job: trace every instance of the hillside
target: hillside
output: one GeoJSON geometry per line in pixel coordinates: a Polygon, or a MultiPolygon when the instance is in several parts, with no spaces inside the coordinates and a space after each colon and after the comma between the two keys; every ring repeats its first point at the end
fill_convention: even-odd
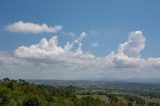
{"type": "MultiPolygon", "coordinates": [[[[0,106],[159,106],[158,102],[152,101],[147,100],[147,96],[151,98],[151,96],[146,94],[145,96],[138,95],[133,91],[135,90],[130,90],[131,93],[123,88],[121,88],[121,91],[117,86],[117,89],[114,88],[113,84],[112,85],[113,88],[109,87],[105,87],[105,91],[103,90],[104,88],[100,86],[102,88],[94,87],[90,87],[86,88],[69,86],[65,86],[61,87],[55,86],[53,87],[45,85],[39,85],[32,83],[27,82],[24,80],[11,80],[7,78],[6,78],[0,81],[0,106]]],[[[143,85],[139,86],[137,87],[141,88],[142,86],[146,87],[143,85]]]]}

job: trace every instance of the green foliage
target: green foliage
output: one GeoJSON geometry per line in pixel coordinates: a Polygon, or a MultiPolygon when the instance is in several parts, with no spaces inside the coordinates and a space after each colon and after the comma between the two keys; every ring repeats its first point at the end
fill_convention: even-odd
{"type": "Polygon", "coordinates": [[[0,87],[0,104],[2,105],[6,105],[10,103],[11,98],[12,94],[11,96],[11,90],[2,85],[0,87]]]}
{"type": "MultiPolygon", "coordinates": [[[[122,98],[119,98],[117,95],[113,94],[109,94],[109,92],[99,92],[99,90],[97,95],[98,95],[106,97],[108,99],[103,99],[98,96],[94,96],[94,95],[92,92],[92,91],[87,90],[86,95],[81,95],[81,97],[80,98],[78,94],[77,96],[77,91],[74,86],[62,87],[50,87],[42,85],[38,85],[31,83],[26,82],[26,81],[21,79],[17,81],[15,80],[11,80],[7,78],[0,80],[0,106],[159,106],[159,104],[157,103],[146,103],[144,99],[140,98],[141,97],[127,95],[122,98]]],[[[81,90],[83,89],[78,89],[81,90]]]]}
{"type": "Polygon", "coordinates": [[[95,99],[91,97],[77,98],[75,88],[72,86],[65,87],[61,88],[56,88],[37,85],[29,83],[24,80],[21,79],[17,81],[15,80],[11,80],[7,78],[6,78],[0,81],[0,106],[84,106],[85,103],[85,106],[105,106],[103,101],[99,99],[95,99]],[[95,105],[96,104],[98,105],[95,105]]]}
{"type": "Polygon", "coordinates": [[[88,97],[83,97],[82,96],[81,101],[79,105],[80,106],[105,106],[105,102],[100,100],[101,99],[97,98],[96,99],[90,96],[86,96],[88,97]]]}
{"type": "Polygon", "coordinates": [[[133,105],[130,101],[127,106],[133,106],[133,105]]]}
{"type": "Polygon", "coordinates": [[[40,103],[37,97],[35,96],[31,96],[29,97],[28,97],[24,100],[23,105],[24,106],[40,106],[40,103]]]}

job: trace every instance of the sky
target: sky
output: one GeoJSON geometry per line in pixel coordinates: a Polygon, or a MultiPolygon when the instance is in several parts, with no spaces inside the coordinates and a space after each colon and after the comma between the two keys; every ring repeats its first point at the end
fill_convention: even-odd
{"type": "Polygon", "coordinates": [[[49,0],[16,0],[12,1],[8,0],[1,0],[0,3],[0,78],[8,77],[11,78],[38,79],[108,79],[112,78],[117,79],[140,78],[146,78],[150,79],[155,78],[159,78],[160,72],[160,49],[158,49],[160,34],[160,10],[160,0],[118,0],[49,0]]]}

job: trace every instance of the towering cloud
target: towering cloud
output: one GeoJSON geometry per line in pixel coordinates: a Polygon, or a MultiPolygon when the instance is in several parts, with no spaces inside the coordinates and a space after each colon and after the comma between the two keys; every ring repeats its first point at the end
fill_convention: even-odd
{"type": "Polygon", "coordinates": [[[65,52],[65,51],[62,47],[58,47],[58,43],[57,36],[53,36],[48,42],[47,39],[43,38],[38,44],[32,45],[29,47],[24,46],[18,47],[15,51],[16,56],[21,57],[30,58],[28,57],[32,58],[30,57],[37,58],[48,57],[61,54],[65,52]]]}
{"type": "Polygon", "coordinates": [[[82,43],[81,42],[83,38],[87,35],[85,32],[82,32],[79,37],[80,38],[78,38],[72,42],[67,42],[65,46],[64,47],[60,47],[58,44],[58,41],[57,36],[53,36],[52,38],[48,40],[44,38],[37,44],[34,44],[29,47],[25,46],[18,47],[15,51],[15,55],[18,57],[29,58],[52,58],[57,57],[63,55],[83,55],[83,52],[81,48],[82,47],[82,43]],[[71,50],[74,44],[77,44],[78,46],[78,47],[74,49],[76,50],[71,50]]]}
{"type": "Polygon", "coordinates": [[[28,22],[19,21],[17,22],[16,22],[12,24],[6,26],[5,28],[7,31],[21,33],[32,33],[36,34],[37,33],[50,32],[54,33],[59,31],[63,28],[62,27],[61,25],[57,25],[49,27],[47,24],[40,24],[42,25],[28,22]]]}
{"type": "Polygon", "coordinates": [[[133,67],[137,66],[136,67],[142,66],[146,63],[144,63],[145,61],[144,59],[140,57],[140,52],[144,49],[145,45],[145,38],[142,33],[141,31],[133,31],[135,32],[131,32],[129,36],[128,41],[121,44],[120,44],[118,48],[118,52],[116,53],[114,53],[113,60],[114,64],[118,66],[124,67],[128,67],[135,66],[133,67]]]}
{"type": "Polygon", "coordinates": [[[129,57],[140,57],[140,51],[144,49],[145,45],[145,40],[144,36],[143,36],[141,31],[134,31],[136,32],[132,32],[129,37],[127,42],[124,43],[119,45],[118,51],[118,55],[125,56],[125,55],[129,57]]]}
{"type": "Polygon", "coordinates": [[[74,43],[78,43],[78,48],[76,49],[76,53],[81,54],[83,54],[83,51],[81,49],[82,45],[81,41],[88,35],[84,32],[82,32],[77,40],[74,41],[74,43]]]}

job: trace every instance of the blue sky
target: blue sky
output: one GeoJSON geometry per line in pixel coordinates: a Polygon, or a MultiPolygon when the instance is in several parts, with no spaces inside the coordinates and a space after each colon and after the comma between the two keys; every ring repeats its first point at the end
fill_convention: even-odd
{"type": "MultiPolygon", "coordinates": [[[[148,58],[155,58],[159,59],[160,55],[160,49],[157,48],[160,43],[159,41],[160,37],[160,20],[160,1],[158,0],[40,0],[1,0],[0,3],[0,51],[14,56],[10,58],[21,58],[21,56],[17,57],[13,55],[15,55],[15,50],[19,50],[18,47],[25,46],[29,48],[30,45],[38,44],[38,43],[42,38],[46,38],[48,41],[54,35],[58,35],[58,45],[61,47],[65,46],[67,41],[71,42],[78,38],[84,31],[87,35],[84,40],[77,42],[75,41],[78,45],[82,43],[82,51],[90,53],[97,57],[104,57],[109,55],[113,51],[117,56],[118,49],[120,44],[123,44],[128,41],[128,35],[132,36],[131,32],[138,31],[142,31],[134,34],[139,36],[142,41],[145,36],[144,48],[142,47],[138,53],[140,52],[141,57],[147,61],[148,58]],[[44,23],[49,27],[56,25],[60,25],[64,28],[58,31],[49,31],[38,33],[28,33],[16,32],[12,30],[6,30],[6,27],[13,24],[19,22],[28,23],[32,23],[37,25],[41,25],[44,23]],[[69,34],[74,32],[75,36],[74,37],[69,34]]],[[[5,76],[11,72],[9,72],[3,75],[5,76]]],[[[45,75],[44,78],[48,78],[45,75]]],[[[127,55],[131,55],[126,53],[127,55]]],[[[156,61],[160,60],[153,60],[156,61]]]]}
{"type": "MultiPolygon", "coordinates": [[[[147,0],[136,0],[132,1],[124,0],[119,1],[115,0],[102,0],[98,1],[94,0],[81,0],[77,1],[73,0],[66,1],[58,0],[49,0],[45,1],[45,0],[40,1],[36,0],[32,1],[33,0],[16,0],[12,1],[8,0],[1,0],[0,7],[0,24],[1,28],[0,33],[0,49],[7,51],[13,51],[17,46],[24,45],[29,45],[33,43],[37,42],[43,37],[51,38],[49,37],[54,34],[44,33],[40,35],[25,34],[25,35],[14,33],[9,33],[3,30],[3,26],[21,20],[27,22],[40,23],[45,23],[51,25],[59,24],[63,26],[63,31],[68,32],[73,32],[77,34],[81,33],[83,31],[90,32],[88,31],[93,31],[97,32],[97,36],[88,36],[85,41],[84,49],[92,51],[95,54],[99,56],[103,56],[107,54],[111,51],[117,49],[117,44],[121,43],[127,39],[129,32],[137,30],[141,30],[146,38],[146,46],[143,52],[142,52],[144,57],[152,56],[154,57],[159,56],[160,50],[155,48],[159,45],[160,33],[159,26],[160,28],[160,11],[159,13],[160,8],[159,6],[160,2],[157,0],[150,1],[152,0],[145,1],[147,0]],[[88,45],[93,42],[97,42],[101,45],[97,48],[92,48],[88,45]],[[100,52],[95,52],[98,50],[100,52]]],[[[60,43],[64,44],[63,43],[63,38],[61,38],[60,43]]]]}

